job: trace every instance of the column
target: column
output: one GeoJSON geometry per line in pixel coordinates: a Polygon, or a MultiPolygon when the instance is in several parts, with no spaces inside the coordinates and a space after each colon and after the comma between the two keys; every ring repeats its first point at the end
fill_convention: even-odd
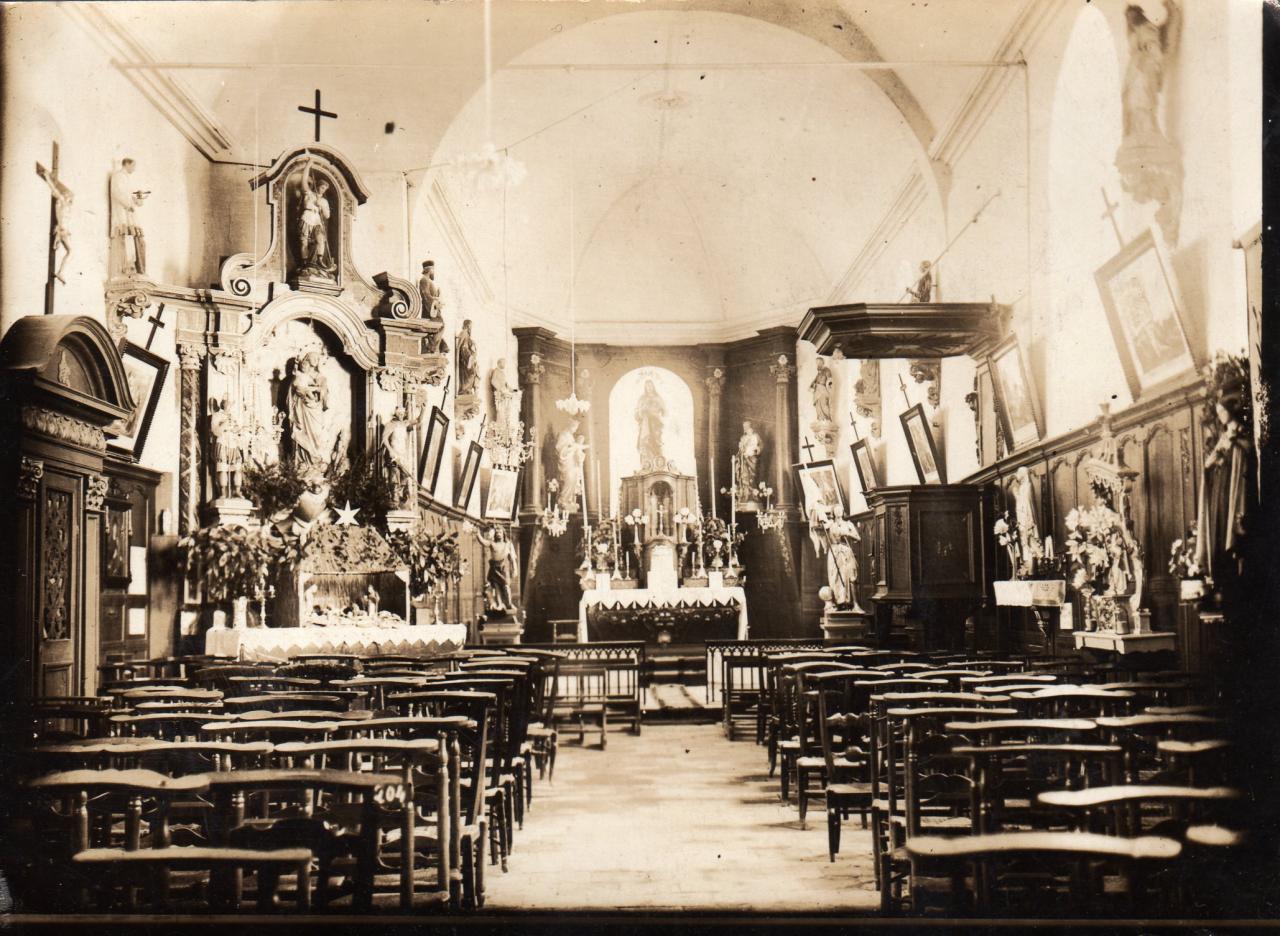
{"type": "Polygon", "coordinates": [[[717,463],[718,443],[721,418],[720,413],[721,396],[725,382],[725,373],[723,367],[715,366],[704,380],[708,391],[707,443],[708,481],[708,491],[709,503],[703,508],[710,510],[714,515],[718,515],[716,503],[719,489],[717,463]]]}
{"type": "Polygon", "coordinates": [[[531,352],[519,367],[518,376],[522,392],[521,403],[521,419],[535,447],[524,474],[524,493],[522,498],[526,511],[540,512],[542,508],[542,497],[545,487],[542,445],[542,433],[538,418],[541,407],[541,380],[546,368],[539,353],[531,352]]]}
{"type": "Polygon", "coordinates": [[[793,414],[796,410],[795,387],[796,368],[792,358],[784,353],[778,355],[775,363],[770,366],[770,373],[775,377],[775,436],[773,448],[774,456],[774,485],[777,506],[784,510],[796,507],[795,493],[793,487],[791,465],[795,461],[794,452],[796,437],[796,430],[793,414]]]}
{"type": "Polygon", "coordinates": [[[180,459],[178,483],[180,533],[185,536],[197,529],[199,525],[197,512],[201,477],[199,424],[201,409],[201,370],[204,358],[204,349],[197,345],[183,343],[178,348],[181,375],[180,400],[180,459]]]}

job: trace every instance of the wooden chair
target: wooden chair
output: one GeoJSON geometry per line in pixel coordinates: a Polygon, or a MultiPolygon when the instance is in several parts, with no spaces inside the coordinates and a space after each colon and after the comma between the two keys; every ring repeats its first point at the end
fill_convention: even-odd
{"type": "Polygon", "coordinates": [[[265,695],[246,695],[230,697],[224,700],[224,709],[228,712],[234,714],[251,711],[268,711],[278,713],[287,713],[297,710],[317,710],[338,713],[346,712],[350,705],[349,699],[336,694],[315,692],[290,692],[265,695]]]}
{"type": "Polygon", "coordinates": [[[1042,804],[1073,813],[1078,817],[1078,828],[1124,836],[1148,834],[1173,834],[1180,839],[1188,825],[1216,822],[1241,796],[1240,790],[1229,787],[1199,787],[1134,783],[1077,790],[1052,790],[1039,793],[1036,799],[1042,804]]]}
{"type": "Polygon", "coordinates": [[[1219,785],[1225,782],[1227,775],[1226,759],[1230,756],[1233,746],[1230,741],[1218,738],[1195,741],[1184,741],[1176,739],[1163,739],[1156,742],[1157,754],[1163,765],[1160,775],[1166,782],[1184,783],[1188,785],[1219,785]]]}
{"type": "Polygon", "coordinates": [[[230,714],[214,712],[172,712],[167,711],[142,714],[124,714],[112,715],[109,720],[111,735],[123,737],[150,737],[173,741],[201,739],[207,725],[217,722],[230,722],[233,718],[230,714]]]}
{"type": "Polygon", "coordinates": [[[1197,740],[1220,735],[1226,726],[1225,720],[1215,716],[1185,713],[1165,715],[1145,713],[1131,716],[1097,718],[1097,723],[1109,739],[1125,748],[1125,772],[1128,783],[1157,779],[1161,766],[1157,745],[1160,740],[1197,740]]]}
{"type": "Polygon", "coordinates": [[[1068,685],[1052,685],[1033,690],[1009,691],[1012,698],[1019,700],[1026,714],[1034,718],[1095,718],[1101,716],[1117,716],[1126,714],[1135,696],[1133,692],[1089,686],[1068,685]]]}
{"type": "Polygon", "coordinates": [[[757,743],[763,741],[764,725],[764,712],[765,660],[756,654],[747,655],[725,654],[722,659],[722,723],[727,740],[734,741],[737,720],[745,720],[754,724],[757,743]]]}
{"type": "Polygon", "coordinates": [[[558,728],[566,723],[577,723],[580,744],[584,743],[587,723],[592,721],[600,732],[600,747],[603,751],[607,744],[608,712],[608,671],[603,663],[583,662],[572,660],[563,660],[559,669],[559,687],[553,712],[553,725],[558,728]]]}
{"type": "Polygon", "coordinates": [[[924,912],[922,878],[943,877],[951,882],[944,911],[945,915],[1026,916],[1041,918],[1056,915],[1077,915],[1084,906],[1096,913],[1147,913],[1160,905],[1160,894],[1149,891],[1143,879],[1149,870],[1170,864],[1181,855],[1182,845],[1174,839],[1151,836],[1130,839],[1086,833],[1026,831],[960,837],[914,836],[904,844],[910,863],[912,907],[916,913],[924,912]],[[1115,889],[1104,889],[1105,876],[1097,872],[1102,867],[1115,867],[1124,886],[1118,892],[1124,910],[1118,910],[1115,889]],[[1028,864],[1038,873],[1028,877],[1028,864]],[[966,886],[971,874],[973,882],[971,889],[966,886]]]}
{"type": "MultiPolygon", "coordinates": [[[[829,860],[834,861],[840,846],[841,824],[854,810],[859,813],[863,829],[867,827],[867,816],[872,804],[872,789],[869,779],[869,765],[862,744],[867,725],[865,712],[857,711],[856,684],[861,677],[836,672],[816,676],[813,681],[818,703],[818,721],[824,765],[823,790],[827,815],[829,860]]],[[[804,821],[804,788],[800,787],[802,828],[804,821]]]]}

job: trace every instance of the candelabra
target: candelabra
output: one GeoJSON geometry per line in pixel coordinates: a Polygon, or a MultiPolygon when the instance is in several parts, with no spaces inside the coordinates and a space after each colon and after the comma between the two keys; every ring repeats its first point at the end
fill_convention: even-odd
{"type": "Polygon", "coordinates": [[[559,537],[568,529],[569,510],[558,506],[556,496],[559,490],[559,484],[557,480],[553,479],[547,482],[547,505],[542,512],[540,523],[543,529],[552,537],[559,537]]]}
{"type": "Polygon", "coordinates": [[[496,420],[486,424],[483,435],[483,444],[494,465],[517,468],[532,458],[536,442],[531,438],[526,438],[526,428],[522,420],[506,423],[496,420]]]}
{"type": "Polygon", "coordinates": [[[576,419],[580,418],[590,410],[591,405],[590,401],[580,399],[576,396],[576,392],[571,392],[570,396],[563,399],[557,400],[555,404],[558,409],[576,419]]]}
{"type": "Polygon", "coordinates": [[[781,511],[775,510],[772,506],[772,499],[773,489],[764,482],[760,482],[757,486],[756,491],[765,504],[765,510],[758,514],[758,524],[760,529],[766,531],[781,528],[784,522],[784,517],[781,511]]]}

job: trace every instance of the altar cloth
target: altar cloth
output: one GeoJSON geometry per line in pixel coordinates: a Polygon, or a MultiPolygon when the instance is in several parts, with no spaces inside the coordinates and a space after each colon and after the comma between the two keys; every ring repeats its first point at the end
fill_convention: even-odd
{"type": "Polygon", "coordinates": [[[428,657],[440,656],[462,649],[468,631],[464,624],[444,624],[417,626],[405,625],[395,627],[365,627],[350,625],[285,628],[213,628],[206,633],[205,654],[229,656],[246,660],[285,661],[294,656],[313,654],[349,654],[359,656],[394,654],[428,657]]]}
{"type": "Polygon", "coordinates": [[[675,608],[698,607],[736,607],[738,614],[737,640],[748,640],[747,603],[744,589],[740,587],[707,587],[646,588],[609,590],[590,589],[583,592],[579,607],[578,641],[586,643],[589,639],[587,626],[588,614],[591,608],[675,608]]]}

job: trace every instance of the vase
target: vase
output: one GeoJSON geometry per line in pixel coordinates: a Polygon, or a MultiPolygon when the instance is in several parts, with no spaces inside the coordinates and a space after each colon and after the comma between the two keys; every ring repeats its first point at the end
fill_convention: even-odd
{"type": "Polygon", "coordinates": [[[231,627],[235,629],[243,629],[248,627],[248,612],[249,598],[246,596],[241,596],[234,599],[232,605],[232,620],[231,627]]]}
{"type": "Polygon", "coordinates": [[[1083,585],[1077,589],[1081,599],[1080,603],[1081,623],[1084,631],[1089,632],[1096,630],[1095,608],[1093,603],[1094,593],[1093,587],[1087,585],[1083,585]]]}
{"type": "Polygon", "coordinates": [[[1180,600],[1188,602],[1201,600],[1205,593],[1205,587],[1202,579],[1184,579],[1180,581],[1180,600]]]}

